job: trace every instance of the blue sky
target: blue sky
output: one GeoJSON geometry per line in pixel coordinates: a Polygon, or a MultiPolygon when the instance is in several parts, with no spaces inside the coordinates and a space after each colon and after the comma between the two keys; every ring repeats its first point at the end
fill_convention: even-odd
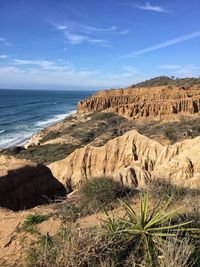
{"type": "Polygon", "coordinates": [[[99,1],[91,0],[0,0],[0,88],[11,88],[64,89],[89,89],[123,87],[153,77],[161,75],[172,75],[178,77],[200,76],[200,0],[154,0],[150,1],[136,0],[103,0],[99,1]]]}

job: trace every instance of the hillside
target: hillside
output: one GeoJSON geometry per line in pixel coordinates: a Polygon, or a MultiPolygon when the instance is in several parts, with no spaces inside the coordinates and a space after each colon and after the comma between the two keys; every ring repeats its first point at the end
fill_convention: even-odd
{"type": "Polygon", "coordinates": [[[125,267],[136,266],[149,267],[150,262],[146,260],[146,250],[141,240],[139,254],[135,253],[138,244],[133,237],[139,232],[132,232],[134,226],[142,228],[159,208],[166,221],[160,224],[161,233],[154,227],[150,227],[150,237],[153,230],[159,239],[152,243],[155,247],[150,253],[153,259],[155,267],[165,267],[169,266],[184,267],[200,266],[199,252],[200,170],[200,84],[193,84],[186,87],[170,85],[157,86],[158,79],[151,87],[139,86],[131,88],[99,91],[91,97],[80,102],[76,112],[62,121],[39,132],[30,139],[24,146],[5,149],[0,152],[0,206],[1,221],[0,234],[0,266],[39,267],[61,267],[120,266],[125,267]],[[162,232],[163,230],[172,231],[169,238],[162,232]],[[182,228],[185,224],[195,231],[182,228]],[[139,214],[144,209],[148,214],[139,214]],[[135,225],[135,211],[138,217],[135,225]],[[125,223],[124,218],[131,221],[125,223]],[[157,241],[161,242],[158,249],[157,241]],[[196,262],[191,265],[191,260],[196,262]],[[144,221],[140,218],[144,215],[144,221]]]}
{"type": "Polygon", "coordinates": [[[84,112],[105,111],[115,112],[122,116],[139,120],[140,119],[146,119],[148,118],[156,120],[172,120],[176,119],[181,115],[193,115],[198,113],[200,108],[200,85],[192,85],[186,88],[184,87],[171,86],[151,87],[140,87],[123,89],[109,90],[100,91],[85,100],[79,102],[77,109],[80,113],[84,112]]]}
{"type": "Polygon", "coordinates": [[[181,86],[188,87],[192,85],[199,84],[200,84],[200,78],[179,78],[163,76],[159,76],[146,81],[131,85],[130,87],[134,88],[137,87],[146,87],[163,86],[181,86]]]}

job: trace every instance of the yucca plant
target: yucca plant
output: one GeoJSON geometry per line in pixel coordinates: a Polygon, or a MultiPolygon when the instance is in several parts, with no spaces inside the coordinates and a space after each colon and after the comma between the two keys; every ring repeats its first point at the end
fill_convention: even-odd
{"type": "Polygon", "coordinates": [[[132,207],[121,200],[119,200],[122,206],[125,211],[125,215],[123,218],[119,218],[111,217],[106,211],[107,220],[104,221],[108,227],[112,234],[125,241],[123,242],[130,247],[130,243],[131,245],[132,253],[136,254],[137,258],[142,257],[144,262],[148,266],[158,266],[158,257],[162,247],[167,237],[177,237],[177,234],[182,231],[182,232],[193,229],[185,227],[192,222],[188,221],[183,223],[175,224],[170,224],[172,219],[175,215],[179,209],[171,211],[167,211],[167,207],[168,208],[173,197],[162,203],[161,200],[156,207],[151,211],[149,209],[149,200],[148,193],[144,194],[146,195],[141,195],[140,202],[140,210],[139,214],[136,214],[132,207]]]}

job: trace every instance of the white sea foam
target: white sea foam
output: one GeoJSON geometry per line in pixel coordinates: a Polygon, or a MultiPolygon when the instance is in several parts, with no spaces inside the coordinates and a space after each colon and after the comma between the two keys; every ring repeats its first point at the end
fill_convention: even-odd
{"type": "Polygon", "coordinates": [[[11,135],[9,136],[5,136],[5,138],[1,138],[0,141],[0,148],[7,148],[9,147],[22,145],[31,137],[33,133],[29,133],[31,132],[27,133],[23,133],[25,134],[20,133],[11,135]]]}
{"type": "MultiPolygon", "coordinates": [[[[34,128],[32,129],[29,128],[29,129],[25,126],[21,127],[23,126],[16,127],[19,129],[20,128],[26,128],[23,133],[23,131],[18,133],[14,133],[6,134],[0,138],[0,148],[6,148],[14,146],[19,146],[23,145],[30,139],[32,135],[36,133],[37,129],[38,131],[55,123],[61,121],[65,118],[76,112],[75,110],[67,113],[54,116],[54,117],[44,121],[40,121],[36,123],[34,128]]],[[[0,133],[6,132],[4,131],[0,131],[0,133]]]]}
{"type": "Polygon", "coordinates": [[[48,119],[45,121],[40,121],[35,124],[35,125],[43,128],[47,126],[49,126],[57,122],[61,121],[72,114],[76,112],[75,110],[70,112],[69,112],[65,114],[63,114],[57,115],[52,118],[48,119]]]}
{"type": "Polygon", "coordinates": [[[5,130],[0,130],[0,134],[5,132],[5,130]]]}

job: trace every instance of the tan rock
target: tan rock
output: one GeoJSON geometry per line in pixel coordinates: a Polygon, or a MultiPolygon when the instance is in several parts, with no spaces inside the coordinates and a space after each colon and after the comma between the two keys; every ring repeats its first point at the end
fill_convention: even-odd
{"type": "Polygon", "coordinates": [[[194,139],[188,140],[171,145],[164,146],[140,134],[136,131],[132,130],[121,136],[110,141],[105,145],[101,147],[93,147],[90,145],[84,147],[76,150],[65,159],[51,164],[49,166],[54,176],[70,191],[78,187],[89,179],[102,176],[108,176],[113,178],[130,187],[140,187],[152,179],[159,179],[157,178],[169,179],[174,183],[195,188],[200,187],[200,136],[194,139]]]}
{"type": "Polygon", "coordinates": [[[18,210],[33,207],[39,204],[45,203],[51,199],[53,199],[57,196],[65,196],[65,191],[63,185],[54,178],[51,172],[46,166],[29,161],[25,160],[17,159],[13,157],[9,157],[1,154],[0,159],[0,206],[8,208],[14,210],[18,210]]]}
{"type": "Polygon", "coordinates": [[[200,108],[200,85],[195,85],[188,88],[171,86],[153,87],[129,88],[125,89],[107,90],[100,91],[88,98],[84,100],[79,102],[77,109],[80,113],[84,112],[99,111],[105,110],[115,112],[125,117],[138,119],[145,118],[151,118],[158,119],[162,118],[171,119],[175,119],[179,115],[192,115],[199,112],[200,108]]]}

